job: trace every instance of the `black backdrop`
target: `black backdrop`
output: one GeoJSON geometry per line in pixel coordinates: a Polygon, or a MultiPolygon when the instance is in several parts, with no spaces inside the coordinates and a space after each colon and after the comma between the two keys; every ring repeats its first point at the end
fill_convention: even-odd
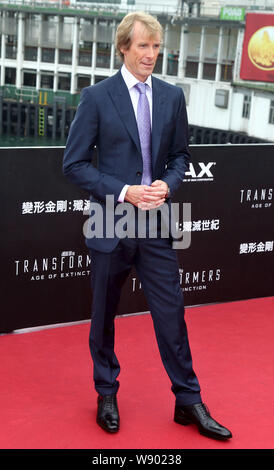
{"type": "MultiPolygon", "coordinates": [[[[82,233],[82,227],[86,218],[82,210],[88,206],[88,194],[69,183],[62,174],[63,147],[50,148],[0,148],[1,191],[1,302],[0,333],[22,328],[89,319],[91,298],[89,268],[89,255],[82,233]]],[[[192,164],[181,188],[173,202],[191,203],[192,222],[179,221],[182,229],[192,235],[189,249],[178,249],[181,281],[186,306],[244,299],[274,295],[274,234],[273,201],[274,145],[257,145],[191,146],[192,164]]],[[[118,314],[124,314],[147,311],[147,306],[134,269],[124,288],[118,314]]]]}

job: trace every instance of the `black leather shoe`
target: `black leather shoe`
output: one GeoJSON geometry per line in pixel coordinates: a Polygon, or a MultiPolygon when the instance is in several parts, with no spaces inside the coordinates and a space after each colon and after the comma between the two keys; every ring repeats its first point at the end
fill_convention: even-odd
{"type": "Polygon", "coordinates": [[[197,425],[200,433],[205,436],[210,437],[215,439],[224,440],[231,438],[232,436],[231,432],[227,429],[215,421],[211,416],[205,404],[201,403],[196,404],[184,406],[175,406],[174,421],[179,424],[186,425],[193,423],[197,425]]]}
{"type": "Polygon", "coordinates": [[[117,401],[116,394],[111,394],[113,395],[98,396],[97,405],[98,405],[97,412],[97,424],[101,427],[106,431],[112,433],[116,433],[119,429],[119,425],[120,421],[117,401]]]}

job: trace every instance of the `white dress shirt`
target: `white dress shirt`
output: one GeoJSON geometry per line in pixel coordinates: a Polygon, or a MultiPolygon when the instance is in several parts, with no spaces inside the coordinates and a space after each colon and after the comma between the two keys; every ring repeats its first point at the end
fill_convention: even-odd
{"type": "MultiPolygon", "coordinates": [[[[135,87],[136,84],[140,83],[140,80],[139,80],[133,75],[129,71],[126,67],[124,63],[121,69],[121,73],[124,80],[129,91],[136,119],[137,119],[137,109],[139,96],[139,92],[135,87]]],[[[146,94],[149,102],[151,122],[152,125],[152,83],[151,76],[150,74],[145,82],[148,86],[146,89],[146,94]]]]}
{"type": "MultiPolygon", "coordinates": [[[[137,121],[137,109],[139,97],[139,91],[135,87],[136,84],[140,82],[126,67],[124,63],[121,69],[122,76],[129,91],[130,96],[132,103],[136,119],[137,121]]],[[[151,125],[152,127],[152,85],[151,74],[145,82],[148,86],[146,89],[146,93],[149,103],[150,111],[151,125]]],[[[130,185],[125,185],[122,190],[119,196],[118,201],[123,203],[125,194],[129,186],[130,185]]]]}

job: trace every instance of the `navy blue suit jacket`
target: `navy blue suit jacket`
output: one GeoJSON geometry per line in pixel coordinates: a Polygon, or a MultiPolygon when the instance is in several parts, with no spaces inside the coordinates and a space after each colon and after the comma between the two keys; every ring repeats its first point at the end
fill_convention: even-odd
{"type": "MultiPolygon", "coordinates": [[[[63,168],[64,173],[69,180],[85,190],[91,195],[91,201],[99,202],[104,208],[107,195],[112,195],[116,205],[121,191],[125,184],[134,185],[141,184],[142,174],[142,157],[136,120],[129,92],[119,70],[115,75],[102,81],[95,85],[83,89],[75,117],[71,125],[64,155],[63,168]],[[96,169],[91,162],[94,146],[97,150],[98,164],[96,169]]],[[[152,76],[153,109],[152,120],[152,180],[160,179],[167,183],[170,189],[170,197],[176,191],[182,182],[185,172],[189,168],[188,125],[184,96],[181,88],[169,84],[152,76]]],[[[87,238],[88,247],[101,251],[108,252],[114,249],[119,240],[115,238],[87,238]]]]}

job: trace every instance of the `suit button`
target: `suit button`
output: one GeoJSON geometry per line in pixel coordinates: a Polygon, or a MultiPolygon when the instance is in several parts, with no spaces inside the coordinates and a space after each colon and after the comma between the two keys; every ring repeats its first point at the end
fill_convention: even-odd
{"type": "Polygon", "coordinates": [[[135,174],[137,174],[137,176],[141,176],[143,174],[139,171],[135,174]]]}

